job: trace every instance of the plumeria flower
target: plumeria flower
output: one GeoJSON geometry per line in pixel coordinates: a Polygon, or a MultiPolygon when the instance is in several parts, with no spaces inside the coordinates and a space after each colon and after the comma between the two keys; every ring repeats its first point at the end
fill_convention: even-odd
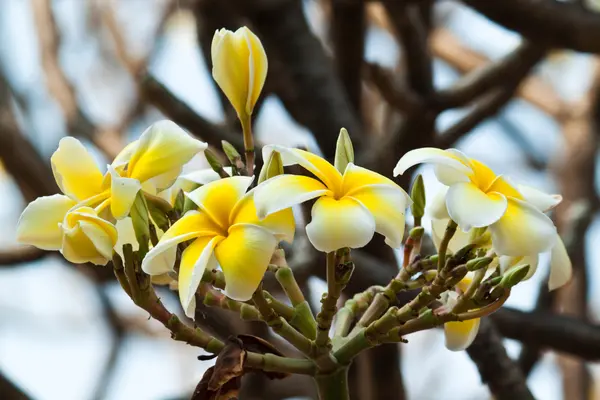
{"type": "MultiPolygon", "coordinates": [[[[180,191],[189,192],[195,189],[200,185],[202,185],[221,179],[218,173],[211,168],[204,169],[201,169],[180,175],[172,186],[158,193],[157,195],[173,205],[177,196],[180,191]]],[[[230,176],[232,175],[232,167],[224,167],[225,172],[230,176]]]]}
{"type": "Polygon", "coordinates": [[[411,201],[405,191],[388,178],[349,162],[343,174],[323,158],[306,151],[278,146],[264,146],[263,151],[263,159],[267,159],[271,151],[276,151],[281,154],[284,166],[298,164],[313,174],[316,178],[287,174],[276,176],[262,183],[256,188],[255,199],[259,217],[264,218],[274,213],[311,199],[318,198],[312,209],[312,220],[306,227],[307,236],[314,247],[321,252],[331,252],[344,247],[357,248],[365,246],[377,232],[385,236],[386,244],[398,249],[402,244],[405,224],[404,210],[411,201]]]}
{"type": "Polygon", "coordinates": [[[526,254],[537,254],[550,249],[555,245],[558,236],[554,223],[542,212],[560,203],[560,197],[550,196],[523,186],[517,187],[508,182],[502,175],[496,175],[489,167],[478,161],[467,157],[456,149],[444,150],[433,148],[421,148],[406,153],[399,161],[393,172],[395,176],[404,173],[408,168],[421,163],[431,163],[435,165],[435,173],[438,180],[448,187],[445,199],[448,214],[464,232],[472,228],[489,227],[494,247],[498,254],[517,257],[526,254]]]}
{"type": "Polygon", "coordinates": [[[195,294],[205,269],[214,269],[218,263],[223,271],[226,283],[225,294],[230,298],[241,301],[249,300],[261,281],[278,243],[282,240],[292,243],[295,225],[291,209],[281,210],[262,220],[258,219],[254,202],[254,191],[246,192],[252,182],[252,177],[237,176],[221,179],[206,184],[186,195],[199,206],[199,211],[189,211],[163,235],[156,246],[147,254],[142,263],[142,270],[151,275],[159,275],[173,270],[176,250],[179,243],[193,240],[183,251],[179,268],[179,296],[186,315],[193,318],[195,307],[195,294]]]}
{"type": "MultiPolygon", "coordinates": [[[[568,283],[572,275],[572,265],[563,241],[557,233],[555,243],[550,252],[550,273],[548,285],[551,291],[568,283]]],[[[447,209],[445,199],[447,190],[445,189],[434,196],[428,209],[428,213],[432,219],[432,238],[437,249],[441,241],[450,218],[447,209]]],[[[494,268],[499,265],[503,273],[519,265],[530,264],[530,269],[523,280],[527,280],[536,272],[539,261],[539,253],[525,253],[517,256],[508,256],[500,255],[497,262],[490,264],[490,268],[494,268]]],[[[560,200],[560,196],[554,195],[549,195],[530,187],[518,185],[520,192],[527,194],[527,198],[543,211],[556,206],[560,200]]],[[[471,242],[471,231],[465,232],[458,229],[448,244],[448,249],[454,253],[471,242]]],[[[478,241],[480,247],[499,253],[494,246],[492,235],[487,231],[478,241]]]]}
{"type": "Polygon", "coordinates": [[[141,135],[140,139],[127,146],[109,167],[104,176],[86,149],[76,138],[68,137],[61,139],[58,148],[50,159],[55,179],[62,193],[38,198],[27,206],[19,220],[17,230],[17,241],[46,250],[60,250],[68,261],[78,263],[89,261],[101,265],[106,264],[112,255],[106,249],[106,236],[116,243],[116,239],[105,224],[99,221],[100,217],[110,222],[127,216],[139,190],[143,190],[152,194],[171,185],[179,174],[183,165],[197,153],[205,149],[207,145],[191,137],[171,121],[161,121],[154,124],[141,135]],[[101,257],[86,250],[88,245],[83,236],[96,246],[101,257]],[[101,229],[91,228],[90,224],[98,225],[101,229]],[[80,214],[68,215],[76,210],[80,214]],[[65,247],[66,240],[70,248],[65,247]]]}

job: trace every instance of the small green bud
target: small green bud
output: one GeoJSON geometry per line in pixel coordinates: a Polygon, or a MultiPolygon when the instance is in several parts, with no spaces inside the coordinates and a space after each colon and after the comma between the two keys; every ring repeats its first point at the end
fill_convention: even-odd
{"type": "Polygon", "coordinates": [[[136,238],[139,244],[139,252],[142,258],[148,251],[150,238],[149,225],[149,213],[147,204],[143,194],[139,191],[133,204],[130,211],[130,215],[134,229],[136,238]]]}
{"type": "Polygon", "coordinates": [[[414,203],[411,206],[411,212],[413,216],[419,218],[423,217],[426,204],[425,188],[423,180],[422,175],[419,174],[416,178],[412,186],[410,195],[414,203]]]}
{"type": "Polygon", "coordinates": [[[280,153],[276,151],[272,151],[267,161],[263,166],[259,175],[258,183],[261,183],[266,180],[284,173],[283,167],[283,163],[282,158],[280,153]]]}
{"type": "Polygon", "coordinates": [[[530,268],[530,264],[526,264],[512,268],[504,274],[500,283],[499,286],[506,289],[510,289],[511,288],[520,282],[526,277],[528,273],[530,268]]]}
{"type": "Polygon", "coordinates": [[[424,228],[420,226],[419,226],[411,229],[409,233],[409,237],[414,240],[417,240],[421,239],[424,233],[424,228]]]}
{"type": "Polygon", "coordinates": [[[336,146],[336,150],[334,162],[335,168],[343,174],[348,164],[354,162],[354,152],[352,143],[348,132],[345,128],[341,128],[338,138],[336,146]]]}
{"type": "Polygon", "coordinates": [[[183,215],[184,201],[185,203],[186,198],[183,190],[179,190],[177,194],[175,199],[173,208],[179,215],[183,215]]]}
{"type": "Polygon", "coordinates": [[[159,228],[165,232],[169,227],[169,221],[167,215],[172,210],[172,206],[165,200],[157,196],[154,196],[144,192],[144,199],[146,200],[146,204],[148,208],[148,211],[152,219],[159,228]]]}
{"type": "Polygon", "coordinates": [[[239,152],[235,148],[232,144],[224,140],[222,142],[222,147],[225,154],[229,160],[234,169],[241,170],[245,170],[245,165],[239,152]]]}
{"type": "Polygon", "coordinates": [[[214,171],[218,173],[221,178],[226,178],[230,176],[224,171],[223,166],[217,158],[215,154],[211,151],[209,149],[205,149],[207,150],[204,150],[204,154],[209,164],[214,171]]]}
{"type": "Polygon", "coordinates": [[[466,268],[470,271],[476,271],[486,267],[492,263],[493,259],[492,257],[479,257],[481,258],[476,258],[467,262],[466,264],[466,268]]]}

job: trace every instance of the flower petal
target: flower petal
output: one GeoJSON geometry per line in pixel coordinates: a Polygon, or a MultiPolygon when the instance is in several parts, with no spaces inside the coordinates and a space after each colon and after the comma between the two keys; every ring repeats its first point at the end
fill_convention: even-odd
{"type": "Polygon", "coordinates": [[[235,176],[235,177],[226,178],[208,183],[187,194],[188,197],[211,217],[215,223],[225,230],[229,227],[229,217],[236,204],[242,199],[248,188],[252,183],[253,179],[252,177],[235,176]]]}
{"type": "Polygon", "coordinates": [[[274,177],[263,182],[254,189],[254,198],[259,218],[263,218],[275,212],[289,208],[295,205],[320,196],[329,195],[333,193],[324,185],[315,179],[305,176],[284,174],[274,177]]]}
{"type": "Polygon", "coordinates": [[[113,248],[117,242],[118,233],[114,225],[107,221],[97,216],[96,211],[88,207],[81,207],[67,213],[61,226],[64,232],[61,252],[68,261],[75,263],[81,263],[90,262],[97,265],[106,265],[112,257],[113,248]]]}
{"type": "Polygon", "coordinates": [[[448,187],[443,187],[432,199],[427,207],[427,214],[429,214],[432,219],[448,220],[450,217],[447,210],[446,201],[446,196],[448,191],[448,187]]]}
{"type": "MultiPolygon", "coordinates": [[[[448,248],[452,253],[456,253],[459,250],[470,243],[470,232],[465,232],[459,229],[455,233],[449,243],[448,248]]],[[[448,219],[432,219],[432,239],[434,243],[436,249],[439,249],[440,244],[445,232],[446,227],[449,221],[449,217],[448,219]]]]}
{"type": "Polygon", "coordinates": [[[215,246],[225,238],[220,237],[200,237],[195,240],[184,250],[182,254],[179,272],[179,297],[186,316],[193,319],[196,307],[195,294],[201,281],[205,269],[215,269],[217,265],[216,259],[213,253],[215,246]]]}
{"type": "Polygon", "coordinates": [[[311,213],[312,217],[311,221],[306,227],[307,237],[317,250],[324,252],[331,252],[344,247],[359,248],[369,243],[373,236],[376,228],[375,220],[369,211],[362,204],[351,198],[347,197],[337,200],[329,196],[325,196],[318,199],[314,205],[311,213]]]}
{"type": "Polygon", "coordinates": [[[385,243],[394,248],[401,248],[405,227],[405,210],[407,206],[408,195],[396,185],[392,186],[388,184],[374,184],[365,186],[353,191],[351,195],[346,196],[357,201],[365,207],[372,215],[375,221],[376,226],[375,231],[385,236],[385,243]]]}
{"type": "Polygon", "coordinates": [[[480,318],[464,321],[450,322],[444,324],[445,344],[448,349],[452,351],[459,351],[464,350],[471,345],[477,335],[480,323],[480,318]]]}
{"type": "Polygon", "coordinates": [[[267,56],[261,42],[257,36],[246,27],[239,28],[244,34],[249,50],[249,74],[248,95],[246,103],[246,113],[251,114],[256,103],[259,97],[265,82],[267,74],[268,64],[267,56]]]}
{"type": "Polygon", "coordinates": [[[548,282],[549,290],[557,289],[569,282],[572,276],[572,264],[563,240],[557,234],[556,242],[551,252],[550,269],[549,284],[548,282]]]}
{"type": "Polygon", "coordinates": [[[52,170],[57,183],[63,193],[75,200],[83,200],[98,194],[101,192],[103,176],[94,160],[84,146],[77,139],[70,137],[65,137],[60,140],[58,149],[54,153],[51,158],[52,170]]]}
{"type": "Polygon", "coordinates": [[[193,156],[199,152],[207,148],[207,144],[193,138],[172,121],[163,120],[153,124],[141,135],[139,142],[129,160],[129,164],[127,170],[128,177],[138,180],[142,182],[175,170],[179,174],[183,165],[190,161],[193,156]]]}
{"type": "Polygon", "coordinates": [[[546,212],[552,209],[558,205],[562,200],[562,196],[557,194],[551,195],[529,186],[518,184],[517,188],[522,195],[524,200],[528,202],[541,211],[546,212]]]}
{"type": "Polygon", "coordinates": [[[527,264],[530,266],[529,270],[527,274],[523,279],[523,281],[530,279],[536,271],[538,266],[539,258],[537,254],[532,256],[521,256],[517,257],[511,256],[499,256],[499,264],[502,274],[509,270],[515,267],[527,264]]]}
{"type": "Polygon", "coordinates": [[[63,221],[67,212],[77,203],[68,197],[60,194],[42,197],[36,199],[27,206],[19,218],[16,235],[18,242],[32,245],[44,250],[59,250],[62,245],[62,232],[60,225],[63,221]]]}
{"type": "Polygon", "coordinates": [[[423,163],[429,163],[445,165],[454,169],[468,176],[472,173],[471,167],[467,165],[456,155],[451,152],[442,150],[437,148],[421,148],[419,149],[411,150],[400,159],[394,169],[393,174],[395,176],[403,174],[406,170],[415,165],[423,163]]]}
{"type": "Polygon", "coordinates": [[[236,205],[230,216],[230,226],[241,223],[257,225],[267,229],[276,236],[278,240],[284,240],[292,244],[295,231],[295,222],[292,208],[286,208],[271,214],[261,220],[258,216],[255,204],[254,197],[255,189],[244,196],[236,205]]]}
{"type": "Polygon", "coordinates": [[[156,275],[165,273],[172,270],[175,257],[175,251],[178,244],[191,239],[203,236],[213,237],[220,236],[222,233],[219,228],[205,212],[189,211],[185,215],[169,228],[154,247],[147,253],[142,262],[142,270],[150,275],[156,275]]]}
{"type": "Polygon", "coordinates": [[[114,251],[117,252],[124,260],[123,247],[126,244],[131,244],[133,251],[137,251],[139,248],[139,244],[136,237],[135,232],[132,220],[129,216],[124,218],[116,221],[115,226],[117,230],[118,234],[118,238],[117,242],[114,247],[114,251]]]}
{"type": "Polygon", "coordinates": [[[524,254],[537,254],[548,250],[555,244],[557,235],[556,228],[553,223],[548,217],[533,206],[523,201],[509,197],[506,211],[500,219],[489,227],[492,237],[494,248],[499,255],[520,256],[524,254]]]}
{"type": "Polygon", "coordinates": [[[348,163],[342,179],[342,194],[351,196],[354,191],[358,190],[367,185],[381,184],[388,185],[403,193],[405,197],[405,202],[412,202],[409,195],[398,185],[390,179],[380,174],[359,166],[355,165],[352,163],[348,163]]]}
{"type": "Polygon", "coordinates": [[[225,294],[234,300],[243,301],[248,301],[261,282],[277,244],[277,240],[273,234],[264,228],[250,224],[238,224],[231,227],[227,238],[217,245],[215,252],[216,258],[224,273],[226,285],[225,294]]]}
{"type": "Polygon", "coordinates": [[[342,175],[334,166],[324,159],[314,154],[303,150],[284,147],[277,145],[269,145],[263,147],[263,159],[267,160],[273,150],[278,151],[281,155],[284,166],[288,166],[298,164],[313,174],[331,190],[335,192],[341,188],[342,180],[342,175]]]}
{"type": "Polygon", "coordinates": [[[134,202],[138,192],[142,187],[140,183],[137,179],[127,178],[123,178],[115,171],[113,167],[109,165],[108,169],[111,176],[111,211],[114,218],[121,219],[127,216],[134,202]]]}
{"type": "Polygon", "coordinates": [[[448,190],[446,198],[446,203],[449,215],[460,226],[463,231],[467,231],[474,227],[485,227],[499,220],[507,209],[507,200],[503,195],[496,193],[484,193],[478,187],[471,183],[458,183],[451,186],[448,190]]]}

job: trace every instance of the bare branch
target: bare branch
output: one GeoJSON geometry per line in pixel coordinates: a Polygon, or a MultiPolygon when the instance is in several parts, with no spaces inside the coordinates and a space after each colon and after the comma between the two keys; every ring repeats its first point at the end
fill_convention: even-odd
{"type": "Polygon", "coordinates": [[[20,264],[39,260],[49,255],[49,252],[42,250],[32,246],[21,246],[10,249],[0,250],[0,266],[3,268],[9,266],[17,266],[20,264]]]}

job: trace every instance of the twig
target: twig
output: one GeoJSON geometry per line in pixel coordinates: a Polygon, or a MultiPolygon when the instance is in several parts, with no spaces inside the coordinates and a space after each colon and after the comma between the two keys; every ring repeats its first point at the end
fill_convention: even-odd
{"type": "Polygon", "coordinates": [[[49,252],[36,248],[32,246],[21,246],[13,249],[7,249],[0,251],[0,265],[2,268],[14,266],[18,266],[20,264],[28,262],[36,261],[46,257],[50,254],[49,252]]]}

